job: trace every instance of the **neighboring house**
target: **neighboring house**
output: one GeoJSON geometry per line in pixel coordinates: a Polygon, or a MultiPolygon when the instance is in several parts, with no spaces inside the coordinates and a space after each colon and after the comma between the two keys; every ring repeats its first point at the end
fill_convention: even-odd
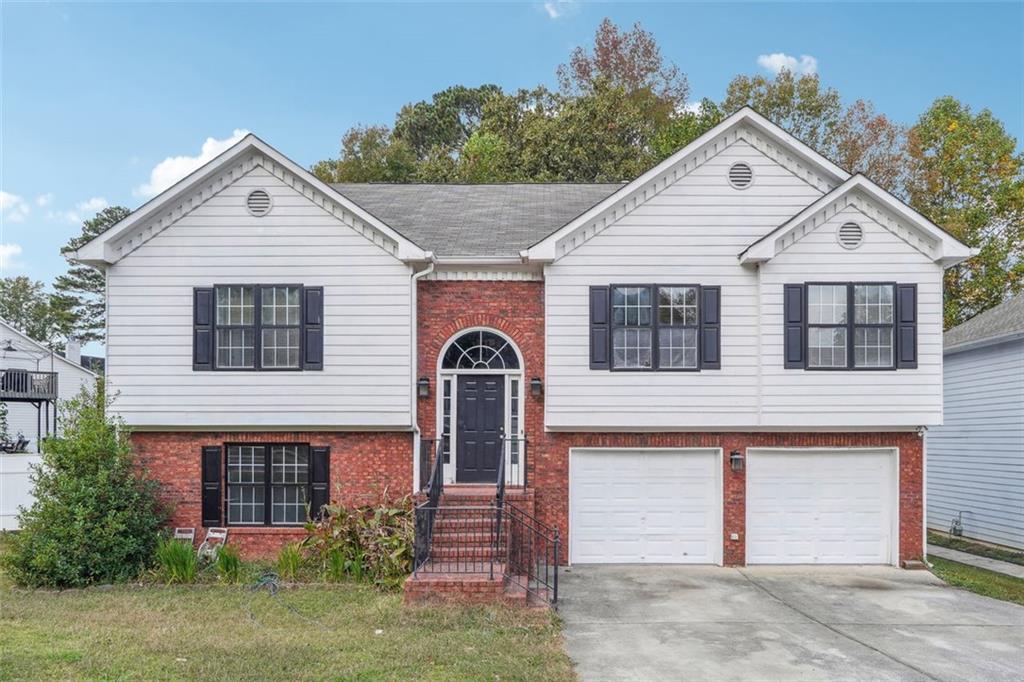
{"type": "Polygon", "coordinates": [[[426,441],[442,435],[443,476],[449,484],[493,484],[502,459],[509,485],[525,485],[538,519],[560,530],[564,562],[895,564],[920,558],[923,551],[923,430],[942,420],[942,270],[973,255],[970,249],[860,175],[850,175],[751,110],[745,108],[632,182],[624,184],[327,185],[254,136],[248,136],[79,250],[76,259],[106,269],[108,293],[107,380],[119,396],[114,408],[131,426],[141,460],[176,505],[175,526],[228,525],[247,553],[267,553],[301,535],[306,503],[365,500],[386,486],[393,495],[418,491],[431,461],[426,441]]]}
{"type": "Polygon", "coordinates": [[[97,377],[75,361],[78,345],[72,341],[68,343],[68,358],[62,357],[14,328],[0,318],[0,400],[8,409],[8,438],[15,443],[21,433],[28,442],[25,455],[0,452],[0,530],[13,530],[18,528],[18,507],[32,504],[31,466],[39,463],[39,438],[60,431],[60,423],[57,415],[60,401],[73,397],[86,385],[92,385],[97,377]]]}
{"type": "Polygon", "coordinates": [[[927,468],[927,520],[930,528],[948,532],[957,521],[963,536],[1001,545],[1024,549],[1024,296],[1019,295],[946,332],[944,336],[944,423],[928,432],[929,458],[927,468]]]}
{"type": "Polygon", "coordinates": [[[14,438],[21,432],[29,442],[28,451],[38,451],[37,439],[55,431],[58,402],[76,396],[84,385],[93,385],[97,376],[80,364],[79,345],[69,341],[67,358],[20,332],[0,318],[0,402],[7,404],[9,437],[14,438]]]}

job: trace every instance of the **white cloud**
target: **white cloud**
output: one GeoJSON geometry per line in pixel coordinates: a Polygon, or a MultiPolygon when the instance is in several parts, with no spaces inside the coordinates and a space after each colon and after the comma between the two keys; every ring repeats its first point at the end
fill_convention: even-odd
{"type": "Polygon", "coordinates": [[[104,197],[93,197],[85,201],[78,203],[73,209],[50,211],[46,214],[46,219],[75,224],[79,224],[110,205],[104,197]]]}
{"type": "Polygon", "coordinates": [[[46,193],[41,195],[37,196],[35,203],[40,207],[44,207],[48,205],[53,201],[54,197],[54,193],[46,193]]]}
{"type": "Polygon", "coordinates": [[[574,14],[578,11],[579,7],[578,3],[574,0],[549,0],[543,3],[542,8],[549,18],[555,20],[574,14]]]}
{"type": "Polygon", "coordinates": [[[10,243],[0,243],[0,272],[5,272],[11,269],[20,268],[21,264],[17,261],[17,257],[21,255],[22,249],[21,245],[10,243]]]}
{"type": "Polygon", "coordinates": [[[818,64],[817,59],[810,55],[802,55],[798,58],[781,52],[780,53],[764,54],[758,56],[757,62],[763,69],[777,74],[784,70],[788,70],[795,75],[808,75],[817,73],[818,64]]]}
{"type": "Polygon", "coordinates": [[[31,205],[21,197],[4,191],[0,191],[0,213],[6,221],[14,223],[23,222],[31,211],[31,205]]]}
{"type": "Polygon", "coordinates": [[[235,129],[230,137],[220,140],[209,136],[202,145],[200,152],[197,156],[181,156],[167,157],[153,168],[150,174],[149,182],[143,184],[135,189],[135,194],[144,197],[151,197],[158,194],[235,144],[250,132],[243,129],[235,129]]]}

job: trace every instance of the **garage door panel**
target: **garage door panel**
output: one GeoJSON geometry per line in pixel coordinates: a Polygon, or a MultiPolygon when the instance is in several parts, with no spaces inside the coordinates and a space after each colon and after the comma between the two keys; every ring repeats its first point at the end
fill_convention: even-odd
{"type": "Polygon", "coordinates": [[[578,563],[717,563],[721,544],[721,505],[718,492],[719,460],[717,450],[692,451],[626,450],[576,450],[572,452],[570,491],[570,528],[571,560],[578,563]]]}
{"type": "Polygon", "coordinates": [[[747,484],[747,563],[807,563],[889,563],[892,550],[895,478],[892,452],[885,450],[822,450],[758,451],[752,448],[748,453],[747,484]]]}

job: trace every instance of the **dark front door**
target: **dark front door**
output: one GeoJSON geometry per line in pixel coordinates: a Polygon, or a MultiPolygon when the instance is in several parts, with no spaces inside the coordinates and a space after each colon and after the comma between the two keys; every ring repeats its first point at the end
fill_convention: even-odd
{"type": "Polygon", "coordinates": [[[503,447],[504,425],[504,376],[478,375],[460,375],[458,379],[457,420],[457,460],[456,483],[497,483],[497,470],[503,447]]]}

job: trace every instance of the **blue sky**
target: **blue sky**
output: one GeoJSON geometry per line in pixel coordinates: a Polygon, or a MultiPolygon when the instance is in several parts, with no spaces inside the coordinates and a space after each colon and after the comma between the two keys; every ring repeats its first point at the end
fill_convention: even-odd
{"type": "MultiPolygon", "coordinates": [[[[989,107],[1018,139],[1024,134],[1024,4],[595,4],[570,2],[481,4],[0,4],[0,250],[3,276],[24,274],[48,282],[66,268],[58,248],[75,234],[82,219],[107,203],[136,207],[157,187],[189,168],[190,158],[224,147],[236,130],[251,130],[304,166],[337,153],[342,132],[356,123],[392,122],[395,110],[453,84],[477,85],[488,81],[510,89],[554,82],[556,65],[566,61],[572,47],[592,44],[593,33],[603,16],[611,17],[621,27],[639,21],[656,35],[666,58],[675,61],[689,77],[693,97],[720,98],[734,74],[766,72],[758,60],[761,55],[789,55],[799,68],[816,68],[823,81],[839,90],[846,99],[870,98],[879,110],[902,122],[912,122],[938,95],[952,94],[976,108],[989,107]]],[[[787,58],[762,58],[762,64],[777,64],[787,58]]]]}

